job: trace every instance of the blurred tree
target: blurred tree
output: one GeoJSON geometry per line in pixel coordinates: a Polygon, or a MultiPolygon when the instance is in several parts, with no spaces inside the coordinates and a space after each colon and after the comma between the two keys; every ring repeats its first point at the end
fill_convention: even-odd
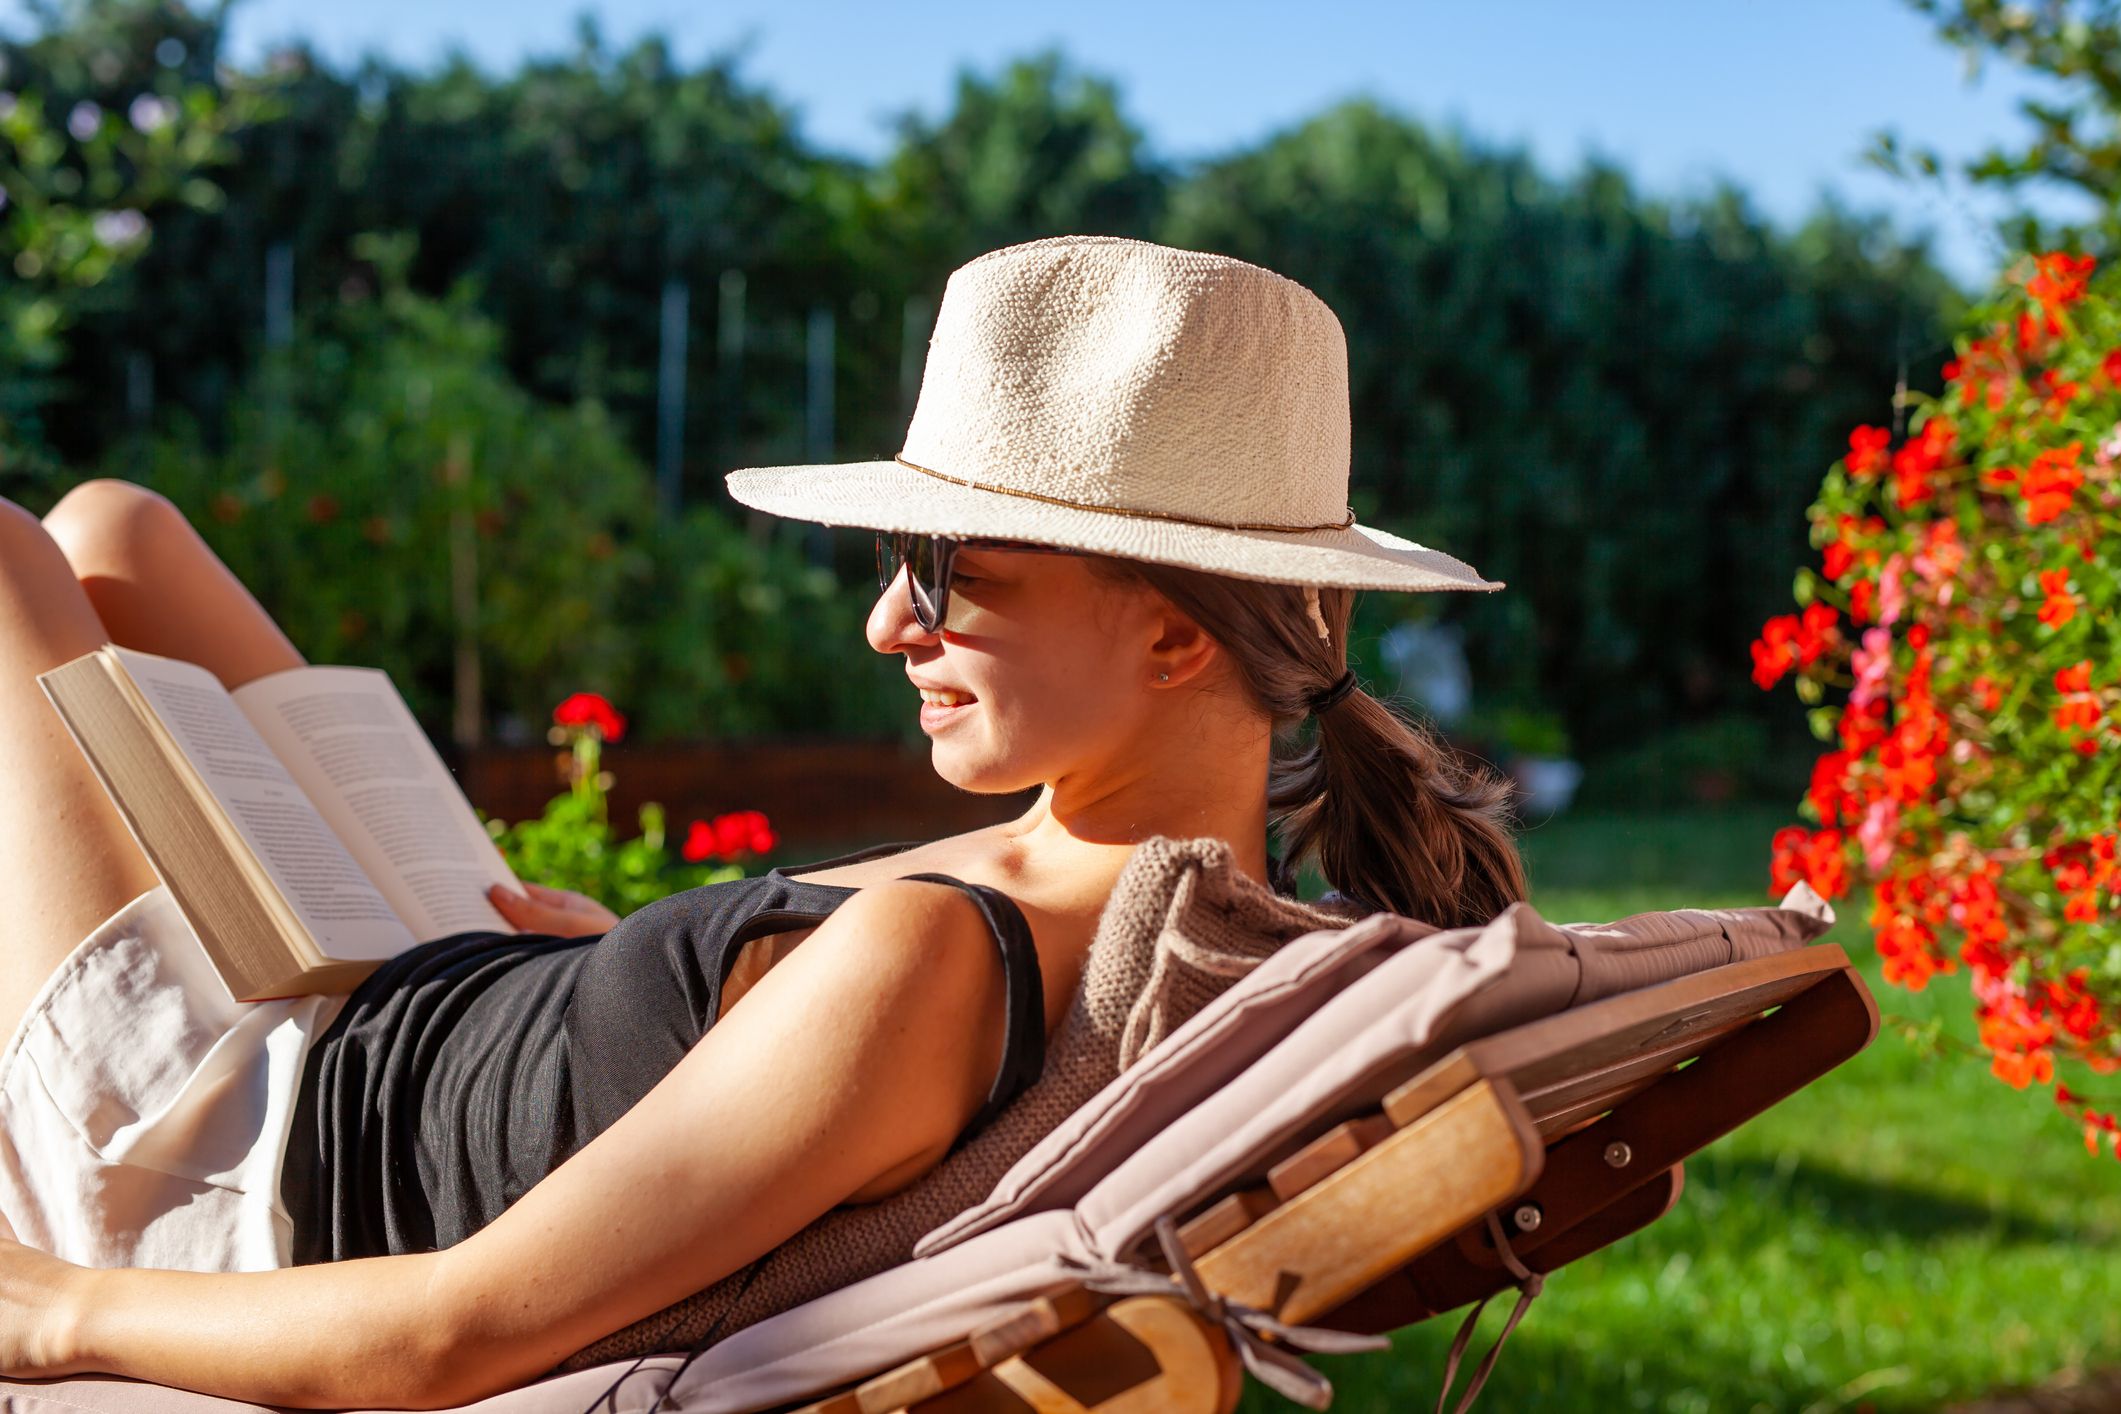
{"type": "MultiPolygon", "coordinates": [[[[1519,153],[1482,151],[1362,101],[1341,105],[1243,152],[1181,166],[1154,159],[1113,86],[1049,50],[985,74],[961,72],[952,108],[938,119],[901,115],[895,152],[873,168],[807,146],[783,104],[741,78],[741,49],[683,66],[656,37],[615,53],[586,20],[572,51],[492,77],[459,55],[422,74],[372,59],[339,73],[298,49],[273,58],[284,111],[239,133],[218,216],[172,215],[109,309],[82,320],[71,345],[72,392],[51,410],[52,441],[79,462],[144,476],[156,463],[114,445],[126,372],[146,348],[166,411],[190,413],[192,442],[235,470],[293,360],[266,360],[266,268],[288,276],[297,312],[372,299],[376,274],[352,249],[362,230],[404,230],[418,239],[405,290],[492,320],[490,366],[534,395],[521,409],[594,407],[636,465],[655,446],[656,374],[666,283],[689,290],[684,449],[689,503],[727,508],[719,473],[735,465],[888,457],[899,448],[932,313],[950,270],[987,249],[1064,231],[1133,235],[1251,258],[1317,289],[1348,330],[1356,428],[1355,499],[1363,517],[1462,554],[1510,589],[1416,605],[1372,595],[1359,606],[1357,645],[1411,608],[1463,616],[1487,706],[1564,708],[1572,742],[1594,755],[1730,710],[1768,716],[1742,684],[1747,645],[1801,541],[1807,490],[1856,424],[1892,422],[1896,384],[1933,378],[1954,293],[1918,246],[1830,205],[1796,233],[1775,232],[1730,188],[1680,204],[1644,200],[1606,163],[1548,180],[1519,153]],[[805,429],[813,333],[830,320],[831,445],[805,429]],[[742,381],[717,350],[741,307],[742,381]]],[[[658,661],[731,722],[807,667],[729,636],[679,664],[685,637],[755,566],[724,544],[728,519],[704,523],[700,565],[668,570],[690,598],[642,640],[674,644],[658,661]]],[[[827,684],[788,721],[862,724],[869,687],[827,684]]],[[[667,527],[621,517],[612,532],[622,553],[663,554],[667,527]]],[[[861,596],[869,547],[831,536],[837,578],[861,596]]],[[[809,539],[807,526],[760,519],[762,549],[809,539]]],[[[824,612],[819,595],[793,589],[773,612],[824,612]]],[[[1795,754],[1810,740],[1777,713],[1795,754]]],[[[331,356],[360,357],[351,333],[331,356]]]]}
{"type": "Polygon", "coordinates": [[[2018,109],[2034,125],[2034,136],[2018,148],[1997,143],[1961,163],[1951,163],[1929,145],[1905,145],[1894,129],[1876,133],[1867,159],[1894,175],[1940,182],[1954,170],[1969,180],[2016,194],[2029,184],[2075,189],[2094,204],[2089,221],[2046,218],[2021,205],[2001,218],[1999,253],[2063,248],[2111,254],[2121,243],[2121,6],[2114,0],[2043,0],[2034,4],[1989,0],[1907,0],[1914,10],[1936,21],[1940,36],[1963,50],[1969,83],[1978,78],[1985,58],[1999,55],[2058,87],[2060,99],[2021,98],[2018,109]]]}
{"type": "Polygon", "coordinates": [[[211,62],[211,39],[218,22],[154,0],[78,0],[61,5],[38,2],[28,7],[40,29],[27,39],[0,38],[0,269],[0,492],[37,501],[56,473],[45,442],[44,410],[65,391],[57,373],[70,331],[84,315],[122,305],[112,278],[149,248],[157,222],[174,209],[215,210],[222,194],[200,171],[232,154],[227,137],[270,110],[267,88],[240,76],[216,74],[211,62]]]}
{"type": "Polygon", "coordinates": [[[1824,210],[1794,237],[1778,236],[1727,186],[1704,200],[1669,206],[1636,196],[1619,171],[1594,161],[1567,184],[1545,180],[1520,152],[1486,153],[1357,99],[1201,171],[1175,191],[1161,240],[1255,259],[1308,285],[1332,306],[1347,329],[1355,436],[1352,498],[1361,519],[1458,553],[1509,588],[1434,606],[1463,620],[1481,694],[1525,706],[1560,704],[1577,748],[1591,754],[1638,744],[1647,728],[1752,706],[1743,669],[1754,627],[1784,591],[1788,564],[1804,553],[1808,490],[1857,422],[1889,418],[1897,350],[1937,347],[1949,284],[1917,247],[1899,247],[1883,224],[1824,210]]]}
{"type": "Polygon", "coordinates": [[[531,398],[502,367],[499,325],[478,312],[470,281],[436,301],[410,288],[414,242],[404,235],[356,240],[363,277],[332,305],[311,307],[288,345],[269,351],[229,402],[225,449],[213,451],[183,417],[106,470],[134,474],[174,499],[310,659],[385,668],[436,739],[541,739],[550,705],[581,689],[625,702],[646,737],[873,731],[883,699],[882,658],[816,653],[815,644],[856,634],[872,587],[849,592],[787,551],[755,545],[711,507],[658,517],[645,468],[594,398],[562,406],[531,398]]]}
{"type": "Polygon", "coordinates": [[[984,251],[1061,232],[1149,237],[1165,203],[1173,173],[1146,158],[1142,133],[1122,112],[1119,92],[1111,82],[1075,69],[1058,50],[1050,49],[1009,64],[993,80],[960,69],[952,110],[936,124],[909,110],[896,118],[897,146],[878,174],[882,205],[898,252],[919,270],[947,272],[984,251]]]}

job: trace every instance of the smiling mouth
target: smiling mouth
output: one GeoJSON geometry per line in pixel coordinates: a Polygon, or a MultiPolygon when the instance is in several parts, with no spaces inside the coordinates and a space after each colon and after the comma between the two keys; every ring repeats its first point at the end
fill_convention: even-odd
{"type": "Polygon", "coordinates": [[[922,688],[918,690],[923,705],[941,708],[951,708],[968,705],[978,700],[972,695],[962,692],[922,688]]]}

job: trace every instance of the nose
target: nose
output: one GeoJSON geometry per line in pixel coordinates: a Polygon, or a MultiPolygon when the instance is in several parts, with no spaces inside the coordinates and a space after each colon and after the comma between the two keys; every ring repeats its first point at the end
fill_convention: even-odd
{"type": "Polygon", "coordinates": [[[922,628],[913,610],[906,580],[910,570],[902,564],[889,585],[880,593],[867,618],[866,635],[873,649],[882,654],[905,651],[909,648],[937,644],[940,633],[922,628]]]}

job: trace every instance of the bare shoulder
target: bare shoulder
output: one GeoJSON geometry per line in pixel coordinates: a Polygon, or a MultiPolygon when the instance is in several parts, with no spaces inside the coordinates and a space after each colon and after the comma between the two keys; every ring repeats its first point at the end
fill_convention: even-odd
{"type": "Polygon", "coordinates": [[[862,886],[818,925],[812,941],[834,939],[834,947],[882,966],[951,966],[965,968],[975,978],[1000,971],[984,911],[962,888],[939,881],[893,878],[862,886]]]}

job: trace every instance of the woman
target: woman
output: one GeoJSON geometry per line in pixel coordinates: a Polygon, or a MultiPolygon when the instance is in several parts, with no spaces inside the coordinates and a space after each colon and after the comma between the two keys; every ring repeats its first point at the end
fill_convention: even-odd
{"type": "MultiPolygon", "coordinates": [[[[1454,558],[1357,524],[1345,504],[1349,439],[1344,339],[1333,313],[1304,287],[1247,262],[1114,237],[1068,236],[991,251],[951,275],[904,452],[891,461],[733,471],[728,486],[747,505],[831,524],[878,528],[881,593],[866,623],[871,648],[904,655],[939,774],[966,791],[1041,791],[1021,818],[947,839],[862,853],[760,881],[688,891],[617,920],[582,897],[546,890],[494,901],[526,934],[464,934],[419,945],[366,981],[313,1050],[287,1157],[328,1195],[298,1223],[297,1246],[332,1260],[248,1273],[85,1268],[11,1242],[0,1248],[0,1371],[24,1376],[99,1369],[271,1404],[446,1407],[524,1382],[590,1342],[734,1272],[835,1206],[892,1194],[923,1174],[1021,1087],[1074,990],[1105,899],[1137,843],[1154,835],[1222,838],[1253,879],[1286,882],[1267,825],[1351,898],[1451,925],[1484,920],[1526,892],[1499,778],[1462,774],[1437,743],[1355,688],[1343,638],[1354,589],[1500,589],[1454,558]],[[487,1077],[500,1117],[463,1104],[395,1117],[459,1146],[460,1163],[390,1160],[389,1096],[361,1074],[411,1048],[435,1071],[487,1077]],[[1274,761],[1273,742],[1316,713],[1316,744],[1274,761]],[[641,986],[650,975],[699,992],[680,1007],[641,986]]],[[[103,922],[156,886],[155,876],[37,692],[33,675],[110,640],[203,663],[231,686],[301,661],[292,646],[166,502],[119,482],[75,490],[41,524],[11,505],[0,518],[0,721],[26,772],[0,808],[0,876],[16,925],[0,961],[0,1025],[12,1024],[103,922]]]]}

